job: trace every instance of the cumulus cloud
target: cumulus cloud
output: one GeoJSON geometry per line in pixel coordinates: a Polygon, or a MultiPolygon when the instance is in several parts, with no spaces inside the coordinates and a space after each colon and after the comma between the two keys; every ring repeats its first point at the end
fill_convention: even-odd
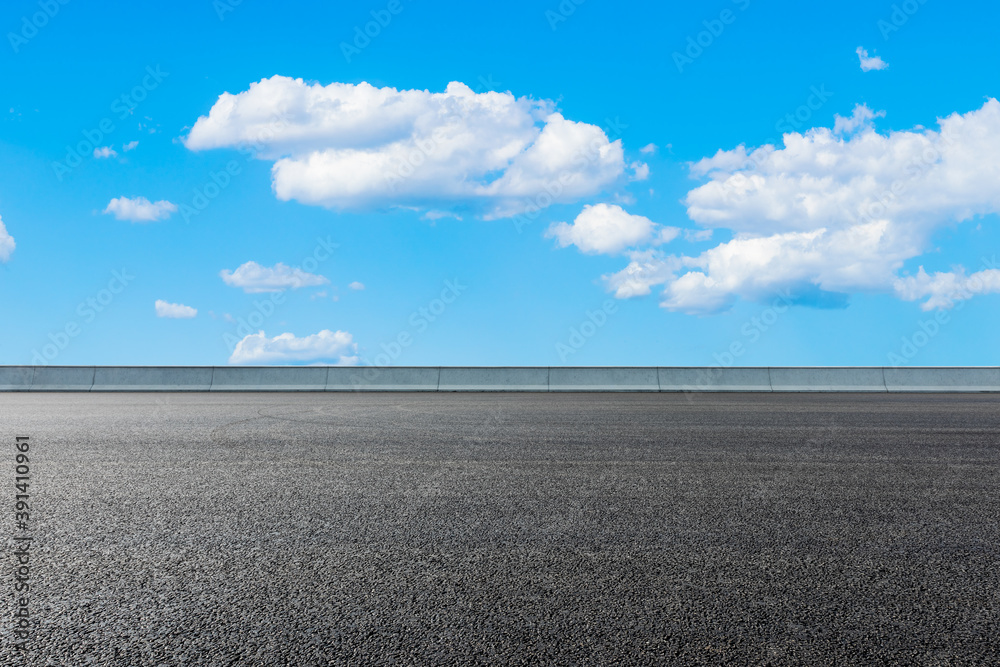
{"type": "Polygon", "coordinates": [[[657,147],[654,143],[650,143],[640,149],[640,152],[644,154],[653,154],[657,151],[657,147]]]}
{"type": "Polygon", "coordinates": [[[261,159],[272,160],[272,186],[278,198],[338,209],[408,207],[420,210],[467,209],[489,219],[521,213],[530,204],[542,208],[556,202],[570,202],[598,193],[629,174],[620,140],[611,141],[599,126],[569,120],[555,110],[554,102],[495,92],[474,93],[466,84],[452,81],[442,93],[336,82],[325,86],[277,75],[253,84],[239,94],[222,93],[207,115],[199,118],[184,141],[188,149],[197,150],[251,145],[261,159]]]}
{"type": "Polygon", "coordinates": [[[365,285],[363,283],[356,281],[354,281],[348,285],[349,288],[353,290],[363,290],[365,289],[365,285]]]}
{"type": "Polygon", "coordinates": [[[222,270],[219,275],[227,285],[241,288],[247,293],[278,292],[288,289],[295,289],[328,284],[329,280],[323,276],[306,272],[298,268],[293,268],[279,262],[272,267],[263,266],[253,261],[248,261],[233,271],[227,270],[222,270]]]}
{"type": "Polygon", "coordinates": [[[109,146],[105,147],[99,147],[94,149],[93,154],[94,158],[99,158],[97,159],[116,157],[117,153],[112,147],[109,146]]]}
{"type": "Polygon", "coordinates": [[[139,142],[136,140],[123,144],[123,151],[128,152],[134,149],[138,146],[139,142]]]}
{"type": "Polygon", "coordinates": [[[888,64],[880,56],[869,57],[867,50],[859,46],[856,50],[862,71],[867,72],[873,70],[881,70],[887,68],[888,64]]]}
{"type": "Polygon", "coordinates": [[[0,261],[4,262],[8,261],[16,246],[14,238],[10,236],[0,216],[0,261]]]}
{"type": "Polygon", "coordinates": [[[895,291],[900,298],[911,301],[927,298],[921,306],[921,310],[944,309],[951,309],[957,301],[969,299],[976,295],[1000,292],[1000,270],[992,267],[966,276],[964,268],[951,272],[936,272],[932,276],[927,274],[921,265],[917,275],[898,279],[894,283],[895,291]]]}
{"type": "Polygon", "coordinates": [[[946,307],[949,299],[995,291],[995,274],[982,272],[966,277],[963,272],[907,277],[901,274],[905,263],[929,250],[934,231],[979,216],[1000,212],[1000,102],[990,98],[980,109],[939,119],[939,130],[920,128],[880,135],[871,125],[872,111],[859,106],[852,118],[840,123],[840,132],[824,128],[784,135],[784,147],[765,146],[749,152],[743,145],[692,164],[692,174],[708,178],[706,183],[690,191],[685,200],[689,217],[705,229],[731,229],[732,239],[695,256],[668,256],[656,248],[637,248],[624,270],[605,276],[607,287],[621,298],[648,294],[654,286],[663,285],[661,305],[672,310],[702,314],[726,309],[738,298],[761,300],[789,292],[793,301],[820,306],[844,305],[852,292],[882,292],[913,300],[927,297],[924,308],[946,307]]]}
{"type": "Polygon", "coordinates": [[[126,197],[112,199],[104,211],[115,215],[116,219],[134,222],[150,222],[168,218],[177,209],[176,205],[168,201],[162,200],[154,203],[143,197],[130,198],[126,197]]]}
{"type": "Polygon", "coordinates": [[[161,300],[155,300],[155,310],[157,317],[166,318],[183,318],[181,319],[194,318],[197,314],[197,309],[181,304],[171,303],[161,300]]]}
{"type": "Polygon", "coordinates": [[[575,245],[580,251],[590,254],[617,254],[628,248],[652,242],[659,243],[669,242],[679,234],[680,230],[669,227],[662,227],[643,216],[629,214],[619,205],[601,204],[587,205],[572,223],[562,222],[553,223],[546,232],[546,237],[555,238],[560,247],[575,245]]]}
{"type": "Polygon", "coordinates": [[[259,364],[279,362],[294,362],[327,361],[348,365],[357,363],[356,351],[357,347],[350,332],[323,330],[318,333],[300,338],[290,333],[284,333],[268,339],[263,331],[248,335],[238,342],[229,360],[230,364],[259,364]]]}

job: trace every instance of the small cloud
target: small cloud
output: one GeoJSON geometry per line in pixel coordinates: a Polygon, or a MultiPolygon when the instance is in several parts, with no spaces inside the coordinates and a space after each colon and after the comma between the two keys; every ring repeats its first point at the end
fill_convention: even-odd
{"type": "Polygon", "coordinates": [[[655,154],[657,150],[657,146],[653,143],[650,143],[640,149],[640,153],[647,154],[655,154]]]}
{"type": "Polygon", "coordinates": [[[855,106],[851,117],[846,118],[835,114],[834,134],[851,134],[863,127],[871,127],[873,119],[885,116],[885,111],[874,112],[865,105],[859,104],[855,106]]]}
{"type": "Polygon", "coordinates": [[[222,270],[219,275],[227,285],[241,288],[247,293],[278,292],[288,289],[295,289],[328,284],[329,280],[323,276],[309,273],[297,268],[293,268],[279,262],[273,267],[263,266],[253,261],[249,261],[240,266],[234,271],[222,270]]]}
{"type": "Polygon", "coordinates": [[[136,140],[123,145],[123,151],[128,152],[134,149],[138,146],[139,142],[136,140]]]}
{"type": "Polygon", "coordinates": [[[168,218],[177,209],[176,205],[168,201],[162,200],[154,203],[143,197],[132,198],[122,197],[112,199],[104,211],[115,215],[116,219],[134,222],[150,222],[168,218]]]}
{"type": "Polygon", "coordinates": [[[0,219],[0,261],[4,262],[8,261],[16,246],[15,242],[13,237],[9,235],[1,218],[0,219]]]}
{"type": "Polygon", "coordinates": [[[544,234],[548,238],[555,238],[560,247],[575,245],[582,252],[589,254],[617,254],[628,248],[649,242],[655,238],[663,239],[663,234],[676,236],[677,230],[670,232],[642,216],[629,214],[619,206],[603,204],[587,205],[572,223],[562,222],[553,223],[544,234]]]}
{"type": "Polygon", "coordinates": [[[155,300],[155,309],[157,317],[166,318],[172,318],[183,319],[194,318],[197,314],[197,309],[181,304],[170,303],[162,300],[155,300]]]}
{"type": "Polygon", "coordinates": [[[455,213],[447,211],[437,210],[431,210],[422,215],[421,219],[432,221],[435,221],[444,218],[453,218],[461,221],[462,217],[455,213]]]}
{"type": "Polygon", "coordinates": [[[328,294],[326,290],[322,290],[315,293],[310,296],[310,299],[313,300],[327,298],[328,294]]]}
{"type": "Polygon", "coordinates": [[[352,365],[357,363],[356,358],[357,347],[350,332],[323,330],[318,333],[300,338],[291,333],[284,333],[268,339],[263,331],[245,336],[236,346],[229,360],[230,364],[244,364],[280,362],[284,363],[296,361],[305,362],[328,360],[337,364],[352,365]]]}
{"type": "Polygon", "coordinates": [[[684,231],[685,240],[692,242],[702,242],[711,240],[714,230],[710,229],[696,230],[688,229],[684,231]]]}
{"type": "Polygon", "coordinates": [[[681,233],[681,229],[674,227],[662,227],[652,241],[652,245],[659,245],[669,243],[678,237],[681,233]]]}
{"type": "Polygon", "coordinates": [[[648,179],[650,171],[648,164],[637,161],[630,164],[629,167],[633,172],[629,178],[632,181],[639,181],[648,179]]]}
{"type": "Polygon", "coordinates": [[[353,290],[364,290],[365,286],[362,282],[354,281],[347,286],[353,290]]]}
{"type": "Polygon", "coordinates": [[[859,58],[862,71],[867,72],[873,70],[881,70],[887,68],[888,64],[879,56],[869,57],[867,50],[859,46],[856,51],[859,58]]]}
{"type": "Polygon", "coordinates": [[[99,147],[94,149],[93,154],[94,158],[98,159],[116,157],[117,153],[111,146],[107,146],[105,147],[99,147]]]}

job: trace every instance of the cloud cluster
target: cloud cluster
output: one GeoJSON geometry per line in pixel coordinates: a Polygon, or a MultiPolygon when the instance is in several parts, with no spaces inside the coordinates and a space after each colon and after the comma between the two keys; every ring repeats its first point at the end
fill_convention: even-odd
{"type": "Polygon", "coordinates": [[[156,300],[154,305],[157,317],[183,319],[194,318],[197,314],[197,309],[181,304],[171,303],[161,300],[156,300]]]}
{"type": "Polygon", "coordinates": [[[516,214],[532,201],[542,208],[554,202],[570,202],[600,192],[623,177],[644,176],[647,167],[639,162],[627,168],[620,140],[611,141],[600,127],[563,118],[551,101],[514,97],[511,93],[475,92],[464,84],[452,81],[442,93],[336,82],[325,86],[277,75],[250,85],[248,90],[236,94],[222,93],[207,115],[199,118],[183,142],[191,150],[252,146],[258,157],[274,161],[271,177],[277,198],[338,209],[363,209],[379,207],[408,207],[423,210],[470,210],[488,219],[516,214]]]}
{"type": "Polygon", "coordinates": [[[103,212],[113,214],[119,220],[124,220],[132,222],[152,222],[168,218],[171,214],[177,210],[177,206],[171,202],[163,200],[151,203],[147,198],[139,196],[135,198],[121,197],[112,199],[103,212]]]}
{"type": "Polygon", "coordinates": [[[917,275],[898,279],[894,283],[895,291],[900,298],[907,300],[927,299],[921,306],[922,310],[947,309],[953,308],[956,302],[969,299],[974,295],[1000,292],[1000,270],[992,268],[979,271],[967,276],[963,268],[952,272],[936,272],[932,275],[928,275],[921,266],[917,275]]]}
{"type": "Polygon", "coordinates": [[[227,285],[241,288],[247,293],[278,292],[288,289],[295,289],[328,284],[329,280],[323,276],[306,272],[301,269],[290,267],[280,262],[272,267],[263,266],[253,261],[248,261],[233,271],[227,270],[220,271],[220,276],[227,285]]]}
{"type": "Polygon", "coordinates": [[[0,216],[0,261],[4,262],[8,261],[16,246],[13,236],[12,238],[9,234],[0,216]]]}
{"type": "Polygon", "coordinates": [[[245,336],[236,346],[229,360],[230,364],[253,364],[322,361],[329,361],[343,365],[355,365],[358,361],[356,353],[357,347],[350,332],[323,330],[318,333],[300,338],[290,333],[284,333],[268,339],[263,331],[245,336]]]}
{"type": "Polygon", "coordinates": [[[638,248],[628,253],[628,267],[604,279],[619,298],[648,294],[654,286],[663,285],[662,307],[700,315],[726,309],[738,298],[759,300],[790,291],[797,301],[819,306],[843,305],[852,292],[889,292],[907,299],[928,298],[924,308],[942,307],[961,292],[969,295],[1000,291],[993,274],[977,273],[978,282],[970,283],[963,273],[900,276],[904,263],[927,252],[935,231],[977,216],[1000,213],[1000,104],[992,98],[977,110],[940,119],[938,131],[923,128],[880,135],[870,123],[878,115],[861,105],[851,118],[836,120],[835,130],[820,128],[784,135],[784,147],[765,146],[749,152],[742,146],[692,164],[692,173],[709,181],[689,192],[685,200],[689,217],[704,228],[731,230],[731,239],[695,256],[667,255],[657,248],[638,248]]]}

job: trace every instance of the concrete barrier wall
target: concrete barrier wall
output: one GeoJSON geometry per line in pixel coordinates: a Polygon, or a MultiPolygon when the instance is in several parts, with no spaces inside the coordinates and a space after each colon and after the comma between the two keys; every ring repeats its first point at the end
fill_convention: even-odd
{"type": "Polygon", "coordinates": [[[35,366],[30,391],[90,391],[93,386],[96,368],[94,367],[52,366],[35,366]]]}
{"type": "Polygon", "coordinates": [[[215,367],[211,381],[211,391],[324,391],[327,383],[328,367],[262,367],[244,366],[242,367],[215,367]]]}
{"type": "Polygon", "coordinates": [[[549,391],[646,391],[653,392],[660,391],[656,368],[650,367],[550,367],[549,372],[549,391]]]}
{"type": "Polygon", "coordinates": [[[917,367],[903,368],[884,368],[886,388],[891,392],[967,392],[1000,391],[1000,368],[961,368],[917,367]]]}
{"type": "Polygon", "coordinates": [[[28,366],[6,366],[0,368],[0,391],[26,391],[30,390],[34,373],[34,367],[28,366]]]}
{"type": "Polygon", "coordinates": [[[91,391],[161,391],[168,386],[171,391],[208,391],[212,387],[213,367],[96,367],[91,391]]]}
{"type": "Polygon", "coordinates": [[[780,368],[774,367],[769,370],[772,391],[808,392],[813,391],[887,392],[882,367],[854,367],[780,368]]]}
{"type": "Polygon", "coordinates": [[[369,367],[330,367],[326,388],[327,391],[438,391],[441,369],[437,367],[369,367]]]}
{"type": "Polygon", "coordinates": [[[0,392],[31,391],[316,391],[429,391],[433,392],[504,391],[572,392],[579,391],[711,392],[743,391],[840,392],[1000,392],[1000,367],[758,367],[732,368],[710,367],[400,367],[258,367],[250,366],[196,367],[0,366],[0,392]]]}
{"type": "Polygon", "coordinates": [[[442,367],[438,391],[549,391],[549,369],[545,367],[442,367]]]}
{"type": "Polygon", "coordinates": [[[766,392],[771,391],[768,367],[723,368],[719,367],[662,367],[657,369],[660,391],[669,392],[686,392],[709,391],[715,392],[742,391],[766,392]]]}

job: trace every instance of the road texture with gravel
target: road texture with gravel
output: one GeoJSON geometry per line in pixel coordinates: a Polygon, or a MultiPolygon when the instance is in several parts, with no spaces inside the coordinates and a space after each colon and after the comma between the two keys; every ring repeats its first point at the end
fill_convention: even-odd
{"type": "Polygon", "coordinates": [[[33,665],[614,664],[861,664],[1000,665],[1000,397],[988,395],[728,394],[0,394],[1,493],[5,542],[0,663],[33,665]],[[16,649],[15,555],[15,463],[15,437],[30,438],[30,639],[16,649]]]}

